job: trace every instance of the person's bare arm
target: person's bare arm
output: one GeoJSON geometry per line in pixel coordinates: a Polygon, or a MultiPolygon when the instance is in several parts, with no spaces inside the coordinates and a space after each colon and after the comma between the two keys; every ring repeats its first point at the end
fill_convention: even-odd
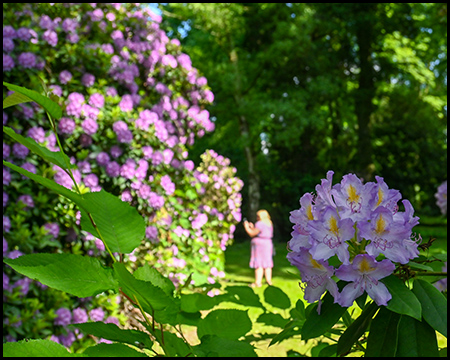
{"type": "Polygon", "coordinates": [[[250,237],[254,237],[258,235],[260,233],[260,229],[256,228],[253,223],[246,221],[244,223],[244,227],[247,233],[250,237]]]}

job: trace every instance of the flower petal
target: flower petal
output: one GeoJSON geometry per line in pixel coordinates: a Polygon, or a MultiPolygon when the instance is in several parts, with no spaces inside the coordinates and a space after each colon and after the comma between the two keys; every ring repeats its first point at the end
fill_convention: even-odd
{"type": "Polygon", "coordinates": [[[339,296],[338,303],[343,307],[348,307],[352,305],[354,300],[363,294],[364,290],[359,284],[355,283],[351,283],[347,285],[343,288],[343,289],[339,296]]]}
{"type": "Polygon", "coordinates": [[[383,283],[379,282],[377,282],[377,284],[372,283],[371,286],[366,286],[366,291],[370,297],[371,298],[375,301],[378,306],[387,306],[387,303],[392,297],[387,288],[383,283]]]}

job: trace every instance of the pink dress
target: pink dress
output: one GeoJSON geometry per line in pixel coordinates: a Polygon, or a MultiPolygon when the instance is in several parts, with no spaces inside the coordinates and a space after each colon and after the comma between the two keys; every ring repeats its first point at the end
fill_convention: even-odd
{"type": "Polygon", "coordinates": [[[273,234],[273,229],[271,225],[264,223],[258,220],[255,224],[255,228],[259,229],[260,233],[251,240],[251,249],[250,268],[273,268],[273,244],[272,240],[273,234]]]}

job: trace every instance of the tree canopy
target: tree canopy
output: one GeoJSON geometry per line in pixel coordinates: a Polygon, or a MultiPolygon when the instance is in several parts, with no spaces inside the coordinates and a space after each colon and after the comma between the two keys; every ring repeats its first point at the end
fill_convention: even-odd
{"type": "Polygon", "coordinates": [[[206,76],[215,96],[214,104],[208,108],[216,126],[214,134],[206,136],[195,144],[191,152],[199,154],[207,147],[213,148],[230,158],[244,182],[243,213],[252,217],[258,208],[267,208],[274,218],[276,229],[282,238],[291,230],[287,218],[290,211],[297,207],[300,194],[314,190],[314,185],[331,168],[338,176],[351,171],[369,182],[376,175],[383,177],[424,212],[439,213],[433,196],[438,185],[447,177],[446,153],[447,5],[435,3],[395,4],[249,3],[215,4],[170,4],[160,5],[163,15],[163,26],[171,37],[178,38],[201,72],[206,76]]]}

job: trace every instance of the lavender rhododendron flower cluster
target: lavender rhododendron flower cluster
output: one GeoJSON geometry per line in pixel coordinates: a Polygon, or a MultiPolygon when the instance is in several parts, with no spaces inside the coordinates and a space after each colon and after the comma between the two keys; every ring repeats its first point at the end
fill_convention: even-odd
{"type": "Polygon", "coordinates": [[[419,218],[414,215],[414,209],[407,199],[402,200],[404,211],[400,211],[399,203],[402,194],[397,190],[390,189],[381,177],[376,176],[376,182],[363,183],[355,174],[344,175],[340,183],[332,185],[333,171],[329,171],[327,175],[315,189],[317,194],[306,193],[300,199],[300,209],[291,212],[290,221],[294,224],[287,257],[291,264],[299,268],[305,290],[304,298],[311,303],[319,300],[327,289],[334,298],[334,302],[344,307],[352,306],[354,300],[366,292],[379,305],[386,305],[392,297],[387,288],[380,280],[393,273],[396,267],[394,263],[404,264],[419,255],[418,243],[411,230],[418,222],[419,218]],[[348,283],[340,292],[333,276],[348,283]]]}
{"type": "MultiPolygon", "coordinates": [[[[215,129],[205,107],[215,99],[205,79],[195,68],[176,40],[171,41],[159,26],[160,18],[147,7],[136,4],[60,4],[30,4],[12,3],[4,7],[4,36],[3,73],[4,81],[40,91],[37,75],[43,80],[49,92],[59,97],[59,102],[63,107],[63,116],[56,124],[59,137],[71,161],[74,178],[82,192],[106,190],[139,209],[147,224],[146,236],[141,247],[124,257],[131,267],[149,259],[177,284],[182,282],[192,270],[202,274],[195,279],[196,284],[215,281],[224,275],[223,252],[232,239],[236,223],[240,220],[240,184],[225,159],[216,154],[219,161],[217,168],[198,167],[189,159],[187,148],[199,137],[215,129]]],[[[9,247],[8,255],[19,249],[26,253],[42,250],[42,241],[52,250],[65,251],[73,247],[87,255],[105,255],[103,243],[90,234],[79,231],[80,215],[71,202],[54,196],[22,176],[3,167],[4,209],[4,237],[9,247]],[[26,219],[17,223],[17,212],[26,219]],[[33,240],[23,248],[24,238],[33,240]],[[26,181],[28,186],[16,185],[26,181]]],[[[59,149],[42,108],[31,102],[4,109],[2,122],[24,136],[29,136],[53,152],[59,149]]],[[[28,170],[53,179],[62,186],[73,189],[72,179],[59,167],[47,164],[23,146],[5,138],[3,142],[4,159],[28,170]]],[[[21,277],[4,268],[10,288],[21,277]]],[[[68,300],[62,307],[73,309],[74,300],[68,300]]],[[[4,87],[4,98],[9,94],[4,87]]]]}
{"type": "Polygon", "coordinates": [[[437,188],[437,192],[434,195],[437,201],[436,202],[437,205],[440,209],[442,214],[445,215],[447,214],[447,181],[445,181],[437,188]]]}

